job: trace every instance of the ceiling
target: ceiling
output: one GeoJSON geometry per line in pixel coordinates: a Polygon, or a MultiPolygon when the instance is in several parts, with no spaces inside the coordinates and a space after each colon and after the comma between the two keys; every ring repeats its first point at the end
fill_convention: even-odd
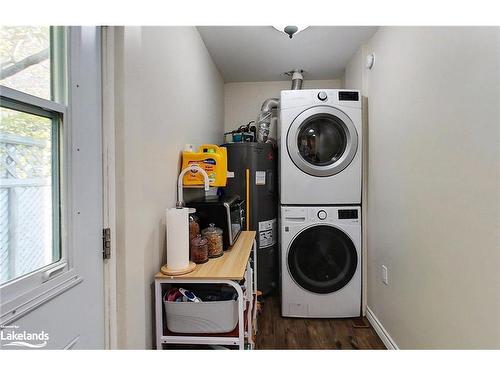
{"type": "Polygon", "coordinates": [[[336,79],[342,77],[345,67],[350,59],[360,46],[374,34],[378,27],[352,26],[311,26],[297,34],[291,39],[285,34],[278,31],[271,26],[199,26],[198,30],[212,58],[222,75],[225,82],[246,82],[288,80],[282,73],[298,68],[305,71],[305,79],[336,79]]]}

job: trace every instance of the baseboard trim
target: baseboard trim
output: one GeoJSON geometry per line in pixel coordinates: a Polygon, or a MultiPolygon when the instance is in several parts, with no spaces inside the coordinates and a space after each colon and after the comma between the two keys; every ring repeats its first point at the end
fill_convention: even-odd
{"type": "Polygon", "coordinates": [[[378,335],[388,350],[399,350],[399,348],[395,342],[391,337],[383,326],[368,305],[366,308],[366,316],[368,320],[371,324],[378,335]]]}

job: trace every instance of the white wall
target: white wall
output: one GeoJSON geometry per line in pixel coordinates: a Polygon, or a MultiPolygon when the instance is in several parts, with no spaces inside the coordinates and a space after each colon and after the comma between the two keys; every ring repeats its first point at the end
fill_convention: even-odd
{"type": "MultiPolygon", "coordinates": [[[[368,191],[368,157],[369,153],[368,140],[368,101],[365,95],[364,82],[365,82],[364,75],[365,71],[364,69],[365,47],[361,46],[357,52],[352,57],[344,72],[344,80],[345,88],[350,89],[360,90],[362,94],[363,115],[362,118],[363,123],[362,128],[363,135],[362,142],[362,205],[361,209],[362,221],[362,259],[367,259],[367,229],[368,227],[366,218],[368,217],[367,209],[368,191]]],[[[362,309],[363,315],[366,315],[368,285],[367,284],[367,263],[365,260],[362,264],[362,309]]]]}
{"type": "Polygon", "coordinates": [[[354,54],[349,63],[345,68],[344,77],[345,88],[351,89],[362,90],[363,88],[364,59],[364,50],[363,46],[354,54]]]}
{"type": "Polygon", "coordinates": [[[120,348],[152,348],[154,339],[153,330],[153,308],[152,289],[153,277],[165,260],[165,250],[164,209],[175,205],[176,195],[176,184],[180,161],[180,151],[186,143],[218,143],[222,140],[224,101],[224,84],[195,27],[115,27],[116,50],[115,93],[116,101],[117,239],[118,281],[118,343],[120,348]]]}
{"type": "MultiPolygon", "coordinates": [[[[500,32],[498,28],[389,28],[380,29],[363,49],[368,53],[376,53],[374,70],[361,73],[364,95],[368,97],[369,122],[368,231],[368,305],[400,348],[500,348],[500,326],[493,317],[500,316],[500,239],[499,235],[500,213],[500,32]],[[381,264],[389,268],[389,287],[381,283],[381,264]]],[[[346,87],[359,86],[359,74],[354,73],[363,67],[363,54],[357,53],[346,70],[346,87]]]]}
{"type": "MultiPolygon", "coordinates": [[[[263,101],[269,98],[275,97],[279,98],[281,90],[289,90],[291,86],[291,81],[268,81],[266,82],[232,82],[224,84],[225,107],[224,126],[226,131],[232,130],[257,118],[263,101]]],[[[307,80],[306,74],[303,87],[304,89],[313,88],[342,88],[342,80],[338,79],[334,80],[307,80]]],[[[275,126],[272,127],[270,136],[275,138],[275,126]]]]}

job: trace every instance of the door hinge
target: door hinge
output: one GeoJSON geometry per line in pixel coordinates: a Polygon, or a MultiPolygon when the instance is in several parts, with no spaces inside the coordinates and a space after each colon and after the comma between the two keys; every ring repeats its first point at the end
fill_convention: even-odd
{"type": "Polygon", "coordinates": [[[104,228],[103,231],[103,238],[102,236],[103,242],[103,259],[110,259],[111,257],[111,232],[110,228],[104,228]]]}

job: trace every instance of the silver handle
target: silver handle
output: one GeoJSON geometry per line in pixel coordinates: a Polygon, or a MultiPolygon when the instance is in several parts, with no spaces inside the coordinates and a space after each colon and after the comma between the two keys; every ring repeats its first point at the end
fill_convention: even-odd
{"type": "Polygon", "coordinates": [[[65,262],[44,272],[42,278],[42,282],[45,282],[49,280],[53,277],[60,273],[66,266],[68,264],[65,262]]]}

